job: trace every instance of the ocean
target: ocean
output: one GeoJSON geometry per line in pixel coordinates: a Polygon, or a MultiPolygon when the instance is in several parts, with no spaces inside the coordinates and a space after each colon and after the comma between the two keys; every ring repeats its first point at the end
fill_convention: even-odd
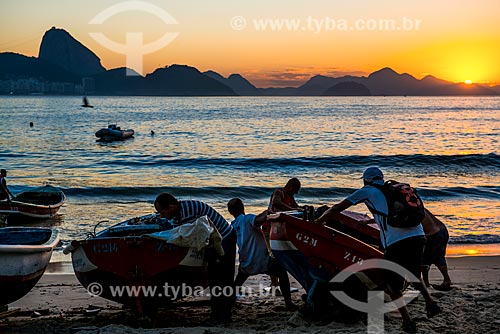
{"type": "MultiPolygon", "coordinates": [[[[500,244],[500,97],[89,97],[95,108],[81,108],[81,97],[0,96],[1,138],[0,167],[8,170],[8,187],[15,194],[47,183],[62,188],[68,199],[55,219],[39,222],[25,222],[34,226],[51,226],[58,229],[64,242],[84,238],[101,221],[98,230],[132,217],[154,212],[153,201],[159,193],[167,191],[182,199],[199,199],[211,205],[229,220],[226,204],[230,198],[241,197],[249,213],[258,213],[266,208],[273,189],[284,185],[290,177],[299,177],[303,186],[296,198],[300,205],[332,205],[363,185],[360,176],[367,166],[380,166],[387,178],[407,182],[417,188],[427,207],[448,225],[451,244],[500,244]],[[111,123],[135,130],[135,138],[121,142],[104,143],[96,142],[95,132],[111,123]]],[[[365,205],[357,205],[352,210],[368,214],[365,205]]]]}

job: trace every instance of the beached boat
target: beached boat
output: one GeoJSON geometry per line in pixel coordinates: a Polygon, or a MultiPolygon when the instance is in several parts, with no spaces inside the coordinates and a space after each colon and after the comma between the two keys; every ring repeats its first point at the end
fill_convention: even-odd
{"type": "Polygon", "coordinates": [[[99,130],[95,133],[95,136],[99,138],[99,140],[105,141],[109,141],[124,140],[130,138],[132,138],[134,134],[135,133],[133,129],[130,129],[124,130],[119,127],[115,124],[110,124],[107,128],[103,128],[99,130]]]}
{"type": "Polygon", "coordinates": [[[28,293],[40,279],[49,263],[54,247],[56,247],[59,241],[58,231],[52,229],[46,228],[10,227],[0,228],[0,306],[8,304],[19,299],[28,293]]]}
{"type": "Polygon", "coordinates": [[[65,202],[66,198],[65,194],[58,188],[49,185],[45,185],[28,191],[21,192],[10,201],[0,201],[0,216],[18,218],[22,216],[39,219],[46,219],[54,216],[65,202]]]}
{"type": "Polygon", "coordinates": [[[205,253],[205,249],[179,246],[158,236],[164,233],[175,233],[171,226],[157,215],[154,214],[131,219],[108,228],[83,240],[74,241],[63,252],[71,252],[74,271],[81,284],[91,292],[107,299],[135,307],[140,312],[144,312],[146,308],[153,308],[170,303],[174,300],[183,297],[183,293],[189,294],[189,288],[206,287],[207,283],[205,253]],[[128,289],[123,294],[117,294],[112,291],[116,287],[128,289]],[[96,283],[100,286],[100,291],[95,292],[96,283]],[[178,294],[173,293],[176,288],[181,288],[178,294]],[[142,289],[151,289],[147,291],[142,289]]]}
{"type": "MultiPolygon", "coordinates": [[[[360,264],[369,259],[382,259],[384,254],[376,248],[352,236],[331,227],[318,224],[301,218],[299,214],[292,215],[283,213],[273,216],[270,237],[270,243],[273,254],[287,270],[301,285],[308,293],[308,303],[314,304],[316,299],[322,299],[330,294],[324,290],[328,290],[328,282],[336,275],[343,270],[354,264],[360,264]]],[[[354,274],[351,278],[357,282],[348,282],[350,290],[356,293],[383,286],[383,275],[381,271],[372,269],[354,274]]],[[[355,229],[358,233],[370,235],[379,230],[371,226],[363,228],[353,225],[355,220],[364,220],[369,219],[364,215],[348,212],[343,212],[334,217],[334,221],[330,221],[328,225],[337,225],[347,229],[355,229]]],[[[311,307],[319,309],[324,308],[324,300],[316,304],[322,304],[311,307]]]]}
{"type": "Polygon", "coordinates": [[[363,242],[376,247],[377,248],[381,246],[380,239],[380,231],[374,219],[364,214],[351,211],[342,211],[344,212],[332,214],[334,215],[330,220],[326,222],[327,226],[349,235],[363,242]]]}

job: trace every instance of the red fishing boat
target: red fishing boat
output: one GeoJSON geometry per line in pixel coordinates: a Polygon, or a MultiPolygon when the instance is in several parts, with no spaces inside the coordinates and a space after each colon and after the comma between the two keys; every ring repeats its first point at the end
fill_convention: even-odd
{"type": "Polygon", "coordinates": [[[92,294],[114,301],[132,306],[142,313],[147,308],[155,308],[169,303],[191,293],[196,289],[207,287],[206,266],[204,249],[198,250],[194,248],[182,247],[151,236],[158,232],[165,230],[164,221],[156,215],[149,215],[128,220],[92,235],[85,240],[73,241],[70,246],[65,249],[66,253],[71,252],[74,271],[81,284],[92,294]]]}
{"type": "Polygon", "coordinates": [[[351,211],[342,211],[344,212],[332,214],[333,216],[326,224],[327,226],[349,235],[363,242],[376,247],[377,248],[381,246],[380,241],[380,231],[374,219],[364,214],[351,211]]]}
{"type": "Polygon", "coordinates": [[[10,201],[0,201],[0,216],[11,218],[19,218],[23,216],[38,219],[46,219],[55,216],[61,206],[65,203],[66,197],[64,193],[58,188],[49,185],[45,185],[28,191],[21,192],[10,201]]]}
{"type": "MultiPolygon", "coordinates": [[[[324,226],[301,218],[296,215],[278,214],[273,217],[270,238],[270,243],[273,254],[308,293],[307,303],[314,303],[315,296],[324,297],[329,281],[338,273],[354,264],[360,264],[369,259],[383,259],[383,253],[373,246],[329,226],[324,226]]],[[[374,238],[378,229],[373,226],[367,225],[360,227],[356,221],[370,219],[366,216],[351,212],[342,212],[334,217],[327,225],[339,226],[346,230],[354,231],[368,238],[374,238]]],[[[383,274],[381,270],[372,269],[353,273],[353,279],[358,281],[352,287],[359,292],[360,285],[364,286],[363,291],[382,287],[383,281],[383,274]]]]}

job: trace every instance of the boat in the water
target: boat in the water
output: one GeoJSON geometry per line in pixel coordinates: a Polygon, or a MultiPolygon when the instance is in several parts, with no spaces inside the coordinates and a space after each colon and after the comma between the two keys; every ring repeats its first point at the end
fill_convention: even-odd
{"type": "Polygon", "coordinates": [[[99,130],[95,133],[95,136],[99,138],[98,140],[103,141],[111,141],[124,140],[130,138],[132,138],[134,134],[135,133],[133,129],[125,129],[127,130],[122,129],[118,126],[115,124],[109,124],[107,128],[103,128],[99,130]]]}
{"type": "Polygon", "coordinates": [[[17,195],[10,201],[0,201],[0,216],[9,218],[12,217],[16,218],[27,217],[38,219],[45,219],[54,217],[64,203],[65,203],[66,197],[62,190],[56,187],[50,185],[46,185],[34,189],[22,192],[17,195]]]}
{"type": "MultiPolygon", "coordinates": [[[[302,218],[302,213],[290,214],[277,214],[271,219],[272,224],[270,236],[270,244],[273,254],[308,293],[307,303],[313,309],[324,309],[325,296],[332,296],[327,292],[330,280],[343,270],[354,264],[362,264],[366,259],[383,259],[383,253],[376,248],[344,232],[329,226],[340,226],[347,232],[351,230],[363,235],[369,240],[373,239],[374,233],[379,231],[374,227],[366,224],[364,228],[354,225],[356,220],[368,220],[367,216],[347,211],[336,215],[326,226],[314,223],[314,219],[308,220],[302,218]]],[[[383,287],[383,274],[381,270],[372,269],[355,273],[342,289],[350,290],[355,295],[367,290],[383,287]]]]}
{"type": "Polygon", "coordinates": [[[0,306],[9,304],[19,299],[28,293],[32,289],[42,276],[50,260],[54,248],[59,242],[58,230],[47,228],[11,227],[0,228],[0,306]]]}
{"type": "MultiPolygon", "coordinates": [[[[205,253],[205,239],[199,238],[203,243],[202,248],[178,246],[174,241],[170,242],[161,236],[166,233],[171,236],[178,232],[178,228],[173,228],[166,220],[161,218],[156,213],[128,220],[108,228],[98,233],[94,233],[84,240],[73,241],[63,252],[71,252],[74,271],[80,283],[92,293],[97,283],[102,288],[99,292],[99,296],[110,300],[131,306],[141,313],[172,302],[185,296],[181,293],[189,293],[189,288],[207,287],[207,279],[205,253]],[[127,290],[122,294],[117,294],[112,290],[117,287],[127,290]],[[172,293],[175,289],[179,294],[172,293]],[[165,290],[167,285],[171,290],[165,290]]],[[[187,224],[182,226],[189,228],[187,224]]]]}

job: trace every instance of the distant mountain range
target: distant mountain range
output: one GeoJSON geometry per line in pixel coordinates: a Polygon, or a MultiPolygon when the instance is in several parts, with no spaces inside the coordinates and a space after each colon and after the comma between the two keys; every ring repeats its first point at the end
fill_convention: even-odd
{"type": "Polygon", "coordinates": [[[17,93],[56,93],[110,95],[149,95],[172,96],[357,96],[379,95],[394,96],[484,95],[500,95],[500,86],[489,87],[477,84],[452,83],[429,75],[420,80],[406,73],[400,74],[389,68],[384,68],[365,77],[352,76],[332,77],[316,75],[299,87],[277,88],[257,88],[240,74],[232,74],[226,78],[214,71],[201,72],[195,68],[185,65],[173,65],[157,69],[152,73],[146,75],[126,76],[127,68],[106,69],[102,66],[99,57],[64,30],[53,27],[44,34],[40,47],[38,58],[8,52],[0,54],[0,94],[17,93]]]}

